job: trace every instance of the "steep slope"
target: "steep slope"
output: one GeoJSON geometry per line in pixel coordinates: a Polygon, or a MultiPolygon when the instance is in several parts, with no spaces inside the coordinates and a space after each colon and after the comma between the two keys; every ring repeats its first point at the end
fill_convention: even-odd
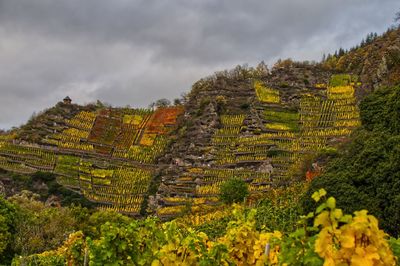
{"type": "Polygon", "coordinates": [[[56,132],[60,132],[67,128],[65,121],[72,118],[80,112],[84,111],[91,112],[99,109],[101,105],[90,104],[82,106],[77,104],[67,104],[60,102],[53,107],[45,110],[37,115],[33,116],[27,123],[17,130],[17,134],[16,139],[27,142],[41,144],[45,144],[43,141],[49,136],[56,132]]]}
{"type": "Polygon", "coordinates": [[[359,116],[356,104],[355,91],[362,88],[350,75],[335,75],[314,65],[294,63],[281,67],[277,67],[270,73],[254,73],[252,69],[242,69],[230,75],[219,74],[214,77],[196,83],[190,95],[185,114],[186,123],[181,127],[180,137],[168,150],[162,161],[171,163],[162,175],[162,181],[158,193],[158,216],[174,216],[187,209],[188,204],[195,210],[218,202],[219,184],[228,178],[235,176],[245,179],[249,184],[252,195],[249,201],[262,197],[262,193],[270,189],[274,186],[285,185],[300,177],[295,174],[307,154],[314,153],[329,146],[350,134],[353,128],[359,126],[359,116]]]}
{"type": "Polygon", "coordinates": [[[363,85],[363,90],[360,90],[358,97],[362,97],[381,86],[393,86],[400,82],[400,28],[393,29],[390,29],[384,34],[376,38],[371,42],[349,52],[339,57],[333,57],[325,62],[323,63],[323,67],[337,71],[350,73],[356,75],[358,75],[363,85]]]}
{"type": "Polygon", "coordinates": [[[70,119],[63,118],[63,129],[48,135],[38,143],[29,143],[19,140],[16,135],[4,136],[0,139],[0,167],[5,170],[25,174],[31,174],[39,171],[56,173],[58,183],[70,189],[82,194],[88,199],[99,204],[101,209],[111,209],[132,214],[139,214],[141,207],[154,173],[156,173],[159,166],[154,164],[156,159],[163,151],[169,140],[168,132],[172,131],[182,107],[175,107],[161,108],[155,111],[143,109],[102,108],[92,112],[81,111],[70,119]]]}
{"type": "MultiPolygon", "coordinates": [[[[346,54],[341,57],[316,64],[293,62],[289,60],[279,61],[270,72],[262,63],[257,68],[237,67],[231,71],[223,71],[195,83],[184,105],[153,110],[124,108],[111,108],[100,105],[81,106],[61,103],[37,116],[12,135],[0,135],[0,168],[8,171],[29,174],[39,171],[56,173],[58,183],[73,191],[80,193],[103,209],[111,209],[130,214],[153,212],[165,218],[177,215],[187,210],[204,210],[218,203],[219,184],[232,177],[242,178],[248,183],[251,194],[248,202],[254,202],[272,188],[305,179],[304,172],[299,171],[306,159],[317,152],[332,149],[347,139],[351,132],[360,125],[359,112],[357,104],[368,92],[381,85],[398,82],[399,62],[396,58],[399,45],[399,30],[392,30],[369,44],[346,54]]],[[[310,167],[311,177],[322,170],[317,163],[310,167]]]]}

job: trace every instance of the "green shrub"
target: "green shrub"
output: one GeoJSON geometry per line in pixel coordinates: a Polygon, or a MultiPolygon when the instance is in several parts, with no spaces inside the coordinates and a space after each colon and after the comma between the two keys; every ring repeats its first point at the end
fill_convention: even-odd
{"type": "Polygon", "coordinates": [[[330,86],[344,86],[349,85],[349,84],[352,80],[352,79],[351,75],[347,74],[340,74],[336,75],[332,75],[332,76],[329,83],[330,86]]]}
{"type": "Polygon", "coordinates": [[[398,86],[394,88],[383,88],[376,91],[368,96],[361,102],[360,107],[360,112],[362,124],[364,128],[370,131],[382,131],[387,132],[390,134],[400,134],[400,86],[398,86]]]}
{"type": "Polygon", "coordinates": [[[240,105],[240,108],[244,110],[248,110],[250,108],[250,104],[248,103],[244,103],[240,105]]]}
{"type": "Polygon", "coordinates": [[[13,236],[15,232],[16,210],[15,206],[11,203],[0,197],[0,264],[2,265],[9,264],[13,256],[13,252],[11,247],[13,240],[13,236]]]}
{"type": "Polygon", "coordinates": [[[237,178],[233,178],[228,180],[221,184],[220,191],[220,199],[225,203],[229,204],[243,202],[243,201],[249,194],[248,186],[246,182],[241,179],[237,178]]]}
{"type": "Polygon", "coordinates": [[[219,237],[223,236],[226,232],[227,226],[230,221],[230,217],[225,217],[220,219],[206,223],[202,224],[199,226],[195,227],[196,231],[203,232],[212,239],[216,239],[219,237]]]}
{"type": "Polygon", "coordinates": [[[301,202],[302,195],[306,192],[306,186],[303,182],[299,182],[287,187],[276,188],[267,193],[264,199],[259,202],[256,208],[257,209],[256,220],[256,227],[261,230],[265,227],[272,231],[278,230],[286,233],[296,230],[298,224],[297,223],[303,213],[301,202]]]}
{"type": "Polygon", "coordinates": [[[47,172],[43,172],[39,171],[32,175],[32,179],[35,180],[41,180],[47,182],[55,180],[56,178],[55,174],[47,172]]]}

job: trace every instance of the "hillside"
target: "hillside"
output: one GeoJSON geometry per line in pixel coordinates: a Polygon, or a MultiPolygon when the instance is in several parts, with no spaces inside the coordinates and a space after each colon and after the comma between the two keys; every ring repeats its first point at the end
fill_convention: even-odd
{"type": "Polygon", "coordinates": [[[345,142],[354,129],[360,125],[358,102],[371,91],[382,85],[389,85],[398,82],[400,68],[398,59],[400,43],[399,30],[391,30],[371,43],[349,52],[339,58],[317,64],[293,62],[289,60],[280,61],[269,71],[262,63],[256,68],[238,67],[230,71],[224,71],[196,82],[183,105],[160,108],[156,110],[106,107],[101,105],[80,106],[73,104],[60,103],[35,117],[11,135],[2,135],[0,139],[0,168],[10,172],[32,174],[38,171],[55,173],[58,183],[68,189],[79,193],[102,209],[109,209],[133,215],[152,213],[164,218],[175,217],[190,208],[194,211],[218,204],[219,184],[232,177],[239,177],[248,183],[251,194],[248,200],[251,204],[272,188],[287,185],[299,180],[314,176],[321,172],[321,165],[310,160],[316,153],[335,150],[338,144],[345,142]]]}
{"type": "Polygon", "coordinates": [[[185,119],[189,122],[183,125],[181,135],[166,154],[165,159],[170,159],[170,166],[163,174],[159,193],[162,197],[159,203],[167,207],[158,210],[159,215],[175,215],[183,210],[193,196],[200,206],[205,203],[212,205],[218,200],[219,184],[232,176],[241,177],[248,182],[254,199],[275,186],[286,185],[305,176],[297,176],[296,172],[306,155],[322,150],[350,134],[352,129],[359,124],[358,113],[356,105],[355,91],[359,88],[356,82],[351,81],[351,75],[334,75],[315,66],[294,64],[284,68],[277,68],[262,76],[248,78],[242,75],[230,76],[220,76],[195,84],[186,107],[185,119]]]}
{"type": "Polygon", "coordinates": [[[75,104],[66,104],[61,101],[53,107],[45,110],[38,114],[34,116],[24,125],[19,129],[17,134],[16,139],[27,142],[41,144],[46,144],[45,140],[52,134],[56,132],[60,132],[67,128],[66,121],[67,120],[72,118],[80,112],[86,111],[89,112],[94,111],[100,108],[102,104],[98,105],[90,104],[83,106],[75,104]]]}
{"type": "Polygon", "coordinates": [[[348,52],[340,56],[331,58],[323,63],[324,68],[342,72],[347,72],[354,75],[358,75],[363,85],[363,90],[359,91],[360,93],[359,97],[365,96],[368,93],[382,86],[394,86],[400,82],[400,28],[395,29],[389,29],[385,34],[378,36],[372,41],[348,52]]]}

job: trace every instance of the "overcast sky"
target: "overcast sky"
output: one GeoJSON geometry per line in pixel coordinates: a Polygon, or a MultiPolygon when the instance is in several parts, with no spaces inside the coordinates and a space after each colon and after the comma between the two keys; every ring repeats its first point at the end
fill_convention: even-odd
{"type": "Polygon", "coordinates": [[[146,107],[150,103],[160,98],[172,99],[189,90],[193,82],[218,70],[230,69],[239,64],[248,63],[251,67],[263,60],[269,65],[279,58],[290,57],[297,60],[320,60],[323,53],[331,53],[340,47],[348,48],[357,44],[369,32],[383,32],[392,24],[394,15],[400,7],[399,0],[179,0],[158,0],[0,0],[0,129],[23,124],[33,113],[52,106],[67,95],[80,104],[91,102],[98,99],[116,106],[146,107]]]}

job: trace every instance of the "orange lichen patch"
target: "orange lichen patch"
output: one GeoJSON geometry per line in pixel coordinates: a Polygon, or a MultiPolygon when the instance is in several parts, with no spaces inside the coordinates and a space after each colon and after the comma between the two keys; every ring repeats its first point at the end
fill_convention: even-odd
{"type": "Polygon", "coordinates": [[[320,175],[320,171],[312,171],[308,170],[306,173],[306,181],[311,181],[316,177],[320,175]]]}
{"type": "Polygon", "coordinates": [[[166,133],[166,126],[170,126],[176,124],[176,120],[179,114],[183,113],[183,107],[164,107],[166,108],[161,108],[157,109],[155,113],[151,117],[146,129],[146,132],[151,133],[157,133],[162,134],[166,133]]]}
{"type": "Polygon", "coordinates": [[[152,146],[154,143],[155,137],[156,139],[157,134],[150,134],[144,133],[140,141],[140,145],[148,146],[152,146]]]}

